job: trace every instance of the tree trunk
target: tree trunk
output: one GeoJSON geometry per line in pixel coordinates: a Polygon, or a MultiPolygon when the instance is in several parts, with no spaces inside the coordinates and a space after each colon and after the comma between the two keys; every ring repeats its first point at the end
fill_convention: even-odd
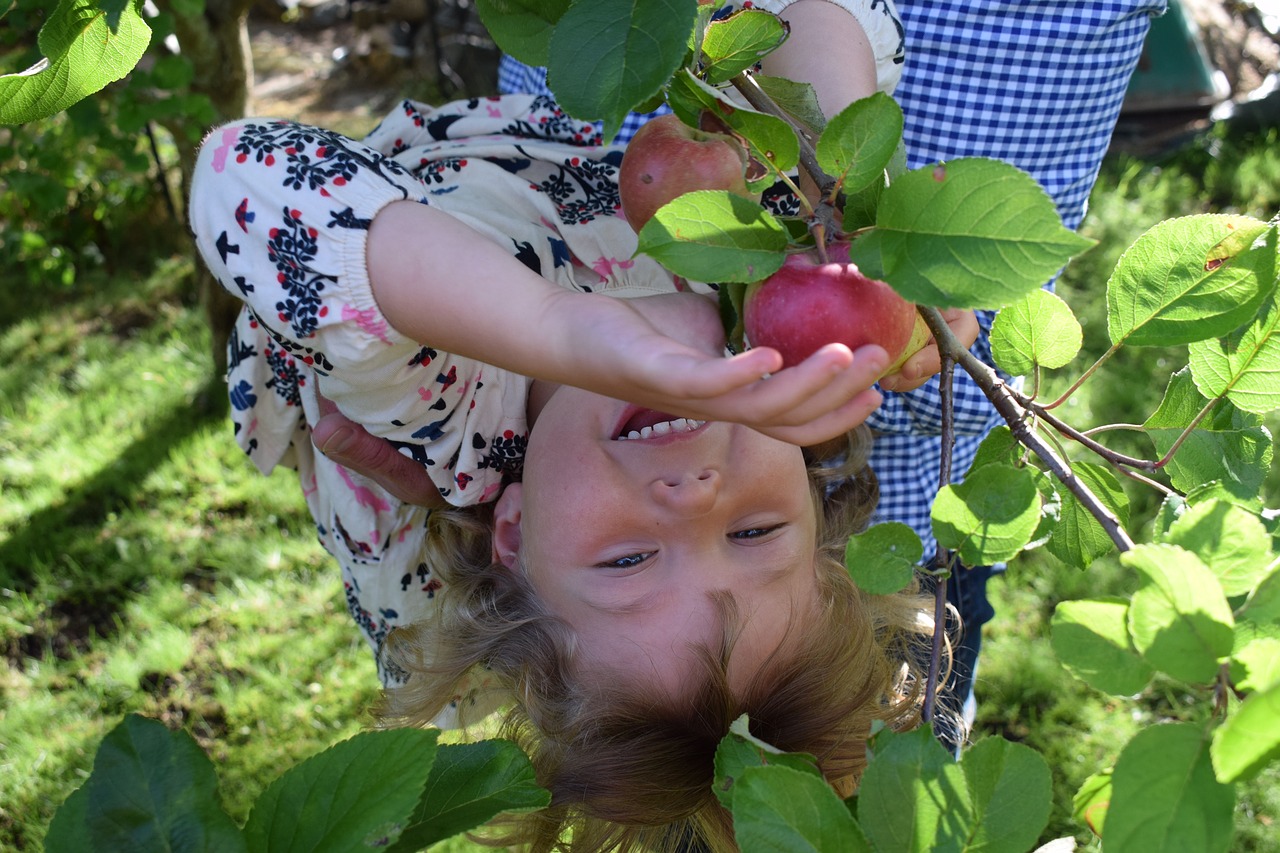
{"type": "MultiPolygon", "coordinates": [[[[200,13],[188,14],[181,8],[184,4],[163,4],[174,17],[176,34],[182,54],[192,62],[195,71],[191,91],[208,97],[217,112],[216,122],[222,122],[245,116],[250,109],[253,71],[247,23],[252,0],[206,0],[200,13]]],[[[195,266],[195,287],[211,330],[214,377],[224,376],[227,365],[226,345],[242,303],[221,287],[198,259],[195,266]]],[[[164,122],[177,144],[182,185],[180,210],[183,216],[200,140],[210,129],[194,119],[177,117],[164,122]]]]}

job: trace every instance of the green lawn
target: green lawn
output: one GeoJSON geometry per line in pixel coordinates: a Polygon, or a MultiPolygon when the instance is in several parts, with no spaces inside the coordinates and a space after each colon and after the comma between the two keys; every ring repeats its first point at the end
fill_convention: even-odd
{"type": "MultiPolygon", "coordinates": [[[[191,732],[216,762],[227,810],[241,822],[258,791],[282,769],[361,728],[377,689],[372,660],[342,608],[336,570],[318,546],[291,474],[261,478],[233,444],[219,383],[211,380],[202,316],[189,298],[191,261],[162,257],[147,269],[87,273],[73,286],[30,289],[7,277],[0,279],[0,649],[0,850],[38,850],[52,813],[87,775],[98,740],[127,713],[140,712],[191,732]]],[[[1026,742],[1045,752],[1055,770],[1058,798],[1048,835],[1083,834],[1070,816],[1070,797],[1083,778],[1108,764],[1127,735],[1152,721],[1182,715],[1196,700],[1175,684],[1160,684],[1138,702],[1114,700],[1073,681],[1057,666],[1044,635],[1055,602],[1128,583],[1112,561],[1080,574],[1043,557],[1021,562],[993,586],[999,613],[990,628],[979,680],[980,728],[1026,742]]],[[[1219,156],[1192,150],[1167,163],[1111,159],[1083,230],[1102,245],[1069,271],[1061,289],[1085,320],[1086,340],[1098,347],[1105,278],[1118,252],[1144,228],[1172,214],[1234,209],[1268,219],[1280,205],[1280,163],[1273,135],[1240,144],[1218,139],[1219,156]]],[[[1144,352],[1122,364],[1129,382],[1092,385],[1078,403],[1080,413],[1106,412],[1106,420],[1141,420],[1160,392],[1134,396],[1155,363],[1170,371],[1178,354],[1144,352]]],[[[1243,791],[1236,850],[1280,851],[1280,779],[1274,771],[1243,791]]],[[[1273,471],[1268,505],[1276,507],[1280,484],[1273,471]]]]}

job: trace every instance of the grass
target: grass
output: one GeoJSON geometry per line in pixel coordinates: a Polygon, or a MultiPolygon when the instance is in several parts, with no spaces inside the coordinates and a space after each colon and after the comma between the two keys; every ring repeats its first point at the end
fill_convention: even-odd
{"type": "MultiPolygon", "coordinates": [[[[361,728],[377,689],[372,660],[345,613],[333,565],[317,545],[297,488],[288,471],[261,478],[231,440],[220,386],[209,377],[208,342],[199,310],[189,298],[191,263],[181,257],[160,257],[144,268],[86,274],[74,287],[28,287],[11,278],[0,279],[0,649],[0,850],[39,850],[52,812],[86,778],[98,740],[128,712],[140,712],[191,732],[217,764],[225,807],[241,822],[260,789],[284,768],[361,728]]],[[[1074,681],[1058,667],[1045,637],[1056,602],[1124,588],[1130,581],[1111,560],[1079,573],[1036,554],[993,583],[998,617],[989,627],[979,679],[979,733],[1001,734],[1041,749],[1055,770],[1056,801],[1047,838],[1070,834],[1091,843],[1070,815],[1070,798],[1083,778],[1114,761],[1116,745],[1153,720],[1198,714],[1202,699],[1163,683],[1136,702],[1105,697],[1074,681]]],[[[1105,279],[1116,257],[1144,228],[1171,215],[1233,209],[1267,219],[1280,205],[1280,158],[1273,134],[1240,141],[1219,133],[1159,163],[1113,156],[1100,182],[1084,230],[1101,244],[1067,271],[1060,288],[1085,322],[1087,345],[1096,352],[1105,336],[1101,316],[1105,279]]],[[[1081,393],[1071,416],[1085,422],[1142,420],[1159,398],[1147,377],[1178,365],[1178,351],[1131,353],[1081,393]]],[[[1280,780],[1274,772],[1241,791],[1236,849],[1279,851],[1280,780]]],[[[1154,506],[1135,489],[1135,510],[1142,519],[1154,506]]],[[[1267,504],[1276,506],[1280,485],[1273,470],[1267,504]]]]}

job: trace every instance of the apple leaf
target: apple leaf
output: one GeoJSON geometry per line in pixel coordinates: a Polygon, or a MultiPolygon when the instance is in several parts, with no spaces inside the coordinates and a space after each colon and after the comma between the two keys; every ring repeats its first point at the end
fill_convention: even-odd
{"type": "Polygon", "coordinates": [[[746,767],[733,787],[732,807],[734,838],[741,853],[774,853],[781,850],[790,853],[825,853],[830,850],[845,853],[870,853],[871,849],[863,833],[845,805],[821,777],[784,766],[746,767]]]}
{"type": "Polygon", "coordinates": [[[1270,537],[1258,516],[1227,502],[1213,499],[1192,507],[1171,526],[1162,542],[1181,547],[1195,554],[1218,578],[1224,592],[1228,597],[1250,593],[1266,575],[1272,558],[1270,551],[1270,537]]]}
{"type": "Polygon", "coordinates": [[[1067,303],[1055,294],[1040,288],[1002,310],[993,321],[990,337],[992,354],[998,366],[1014,376],[1030,373],[1037,365],[1051,369],[1062,367],[1075,358],[1082,344],[1082,328],[1067,303]]]}
{"type": "Polygon", "coordinates": [[[1096,836],[1101,836],[1112,795],[1111,775],[1113,771],[1109,768],[1087,777],[1075,794],[1072,801],[1072,816],[1079,822],[1087,826],[1096,836]]]}
{"type": "Polygon", "coordinates": [[[961,484],[945,486],[937,495],[932,510],[933,531],[940,546],[957,552],[962,561],[970,565],[990,565],[1011,559],[1028,544],[1040,521],[1040,499],[1034,477],[1028,469],[993,463],[971,472],[961,484]]]}
{"type": "Polygon", "coordinates": [[[899,522],[876,523],[863,532],[850,537],[846,547],[845,558],[846,569],[859,588],[872,595],[889,595],[904,589],[913,578],[916,565],[923,556],[923,542],[910,526],[899,522]]]}
{"type": "Polygon", "coordinates": [[[1229,849],[1233,830],[1234,790],[1216,780],[1209,754],[1209,742],[1200,724],[1174,723],[1151,726],[1140,731],[1122,750],[1112,774],[1112,796],[1103,827],[1102,844],[1107,853],[1168,853],[1192,849],[1201,853],[1224,853],[1229,849]]]}
{"type": "Polygon", "coordinates": [[[551,37],[557,23],[569,7],[571,0],[476,0],[476,8],[487,31],[501,50],[527,65],[545,67],[548,63],[551,37]]]}
{"type": "Polygon", "coordinates": [[[691,280],[706,282],[751,282],[763,280],[781,267],[789,238],[781,224],[757,203],[727,191],[703,190],[684,195],[663,206],[640,231],[637,251],[650,255],[670,271],[691,280]]]}
{"type": "Polygon", "coordinates": [[[575,0],[559,20],[551,36],[548,51],[548,84],[560,105],[569,115],[585,120],[603,120],[605,142],[613,140],[630,110],[659,92],[685,61],[687,43],[697,17],[697,0],[648,0],[641,4],[631,0],[575,0]]]}
{"type": "Polygon", "coordinates": [[[753,10],[742,10],[721,21],[714,21],[707,27],[702,45],[705,62],[704,72],[707,81],[713,85],[726,82],[738,74],[752,67],[781,44],[787,36],[787,30],[779,18],[768,12],[753,10]]]}
{"type": "Polygon", "coordinates": [[[966,749],[960,761],[973,813],[973,827],[962,849],[987,851],[991,853],[1022,853],[1032,847],[1048,823],[1053,800],[1052,777],[1046,760],[1032,748],[997,736],[987,736],[966,749]]]}
{"type": "Polygon", "coordinates": [[[1280,716],[1280,685],[1246,698],[1235,713],[1215,731],[1210,751],[1217,780],[1226,783],[1252,779],[1276,759],[1280,759],[1280,726],[1275,725],[1280,716]]]}
{"type": "Polygon", "coordinates": [[[1274,288],[1262,304],[1252,322],[1224,338],[1196,342],[1189,347],[1192,376],[1199,391],[1208,398],[1225,396],[1238,407],[1247,411],[1262,414],[1280,407],[1280,298],[1274,288]]]}
{"type": "MultiPolygon", "coordinates": [[[[1065,488],[1057,488],[1061,503],[1059,518],[1045,549],[1065,563],[1085,570],[1096,559],[1114,549],[1115,545],[1100,523],[1075,495],[1065,488]]],[[[1104,506],[1116,516],[1121,526],[1127,525],[1129,510],[1128,499],[1116,477],[1109,468],[1090,463],[1074,462],[1071,467],[1074,474],[1104,506]]]]}
{"type": "Polygon", "coordinates": [[[673,112],[691,127],[701,127],[702,111],[709,111],[747,145],[753,158],[763,163],[768,163],[777,171],[785,172],[795,167],[799,160],[799,141],[792,127],[781,118],[742,107],[734,103],[723,93],[702,81],[685,69],[671,80],[668,96],[673,112]]]}
{"type": "MultiPolygon", "coordinates": [[[[1188,493],[1201,484],[1218,480],[1227,492],[1241,498],[1255,498],[1270,470],[1273,452],[1272,441],[1261,416],[1241,411],[1228,399],[1218,401],[1208,417],[1202,420],[1180,446],[1165,468],[1174,487],[1188,493]]],[[[1160,405],[1143,425],[1157,452],[1163,457],[1208,401],[1196,390],[1190,368],[1183,368],[1172,375],[1160,405]]]]}
{"type": "Polygon", "coordinates": [[[905,733],[881,732],[875,741],[874,757],[863,774],[857,804],[857,818],[875,850],[919,853],[936,850],[959,850],[973,828],[973,809],[962,769],[936,738],[929,724],[905,733]]]}
{"type": "Polygon", "coordinates": [[[1231,653],[1234,642],[1234,621],[1230,607],[1215,576],[1194,554],[1173,545],[1141,545],[1121,555],[1121,563],[1141,573],[1145,582],[1131,597],[1129,609],[1129,628],[1135,647],[1152,666],[1174,678],[1193,683],[1209,683],[1216,677],[1220,660],[1231,653]]]}
{"type": "Polygon", "coordinates": [[[1112,342],[1138,346],[1185,344],[1226,334],[1252,318],[1265,295],[1275,287],[1276,228],[1247,216],[1203,215],[1177,218],[1160,223],[1139,237],[1121,257],[1107,285],[1108,330],[1112,342]],[[1237,253],[1225,258],[1219,256],[1227,240],[1237,253]],[[1254,242],[1265,234],[1267,239],[1254,242]]]}
{"type": "Polygon", "coordinates": [[[842,183],[845,191],[856,192],[878,180],[883,181],[885,170],[893,158],[902,135],[903,115],[900,107],[888,94],[877,92],[869,97],[857,100],[831,117],[816,146],[815,153],[822,170],[842,183]]]}
{"type": "Polygon", "coordinates": [[[1128,696],[1140,692],[1150,680],[1155,671],[1141,657],[1133,644],[1128,631],[1128,602],[1119,598],[1066,601],[1056,606],[1051,625],[1051,647],[1061,663],[1073,675],[1096,689],[1113,695],[1128,696]]]}
{"type": "Polygon", "coordinates": [[[852,243],[851,259],[868,273],[887,280],[908,301],[939,307],[1001,308],[1046,284],[1069,259],[1094,243],[1064,227],[1050,197],[1030,176],[1010,164],[985,158],[965,158],[907,172],[892,182],[881,197],[874,230],[852,243]]]}
{"type": "Polygon", "coordinates": [[[1246,692],[1256,692],[1280,686],[1280,622],[1273,621],[1260,624],[1248,620],[1243,612],[1236,624],[1234,644],[1230,664],[1230,675],[1232,683],[1236,690],[1246,692]]]}
{"type": "Polygon", "coordinates": [[[152,31],[141,14],[141,1],[132,0],[61,0],[38,32],[38,46],[44,58],[34,66],[19,73],[0,75],[0,124],[18,124],[54,115],[128,74],[137,64],[148,47],[152,31]]]}
{"type": "Polygon", "coordinates": [[[826,118],[818,102],[815,90],[811,84],[790,80],[786,78],[763,75],[753,75],[753,79],[763,92],[781,109],[803,127],[810,129],[814,135],[820,134],[826,124],[826,118]]]}
{"type": "Polygon", "coordinates": [[[731,725],[730,730],[721,740],[717,747],[714,760],[715,777],[714,794],[726,808],[731,807],[735,784],[748,767],[783,766],[822,778],[815,756],[805,753],[786,753],[751,734],[749,730],[749,719],[743,714],[731,725]]]}

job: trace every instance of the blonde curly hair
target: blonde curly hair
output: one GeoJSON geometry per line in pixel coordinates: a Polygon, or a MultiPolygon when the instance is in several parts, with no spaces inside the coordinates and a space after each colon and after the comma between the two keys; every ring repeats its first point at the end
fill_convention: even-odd
{"type": "Polygon", "coordinates": [[[861,428],[838,440],[805,451],[812,499],[817,509],[817,599],[812,612],[791,620],[792,629],[741,689],[730,689],[728,665],[742,620],[730,592],[714,596],[724,629],[717,647],[699,649],[700,672],[684,695],[662,699],[647,685],[599,679],[575,664],[574,631],[544,607],[523,572],[509,570],[492,560],[492,517],[484,508],[434,513],[429,559],[447,584],[438,619],[394,631],[387,640],[390,659],[411,675],[404,686],[387,690],[377,711],[381,724],[425,726],[455,698],[455,684],[478,667],[513,701],[498,731],[528,752],[540,783],[552,792],[549,808],[508,819],[493,844],[526,846],[532,851],[734,850],[731,816],[712,794],[714,752],[734,720],[747,713],[754,735],[784,750],[815,754],[826,779],[845,796],[853,790],[866,762],[866,744],[874,719],[900,730],[917,724],[922,687],[917,663],[932,628],[931,605],[914,588],[889,596],[870,596],[853,585],[843,563],[848,536],[866,527],[879,491],[866,463],[870,434],[861,428]]]}

